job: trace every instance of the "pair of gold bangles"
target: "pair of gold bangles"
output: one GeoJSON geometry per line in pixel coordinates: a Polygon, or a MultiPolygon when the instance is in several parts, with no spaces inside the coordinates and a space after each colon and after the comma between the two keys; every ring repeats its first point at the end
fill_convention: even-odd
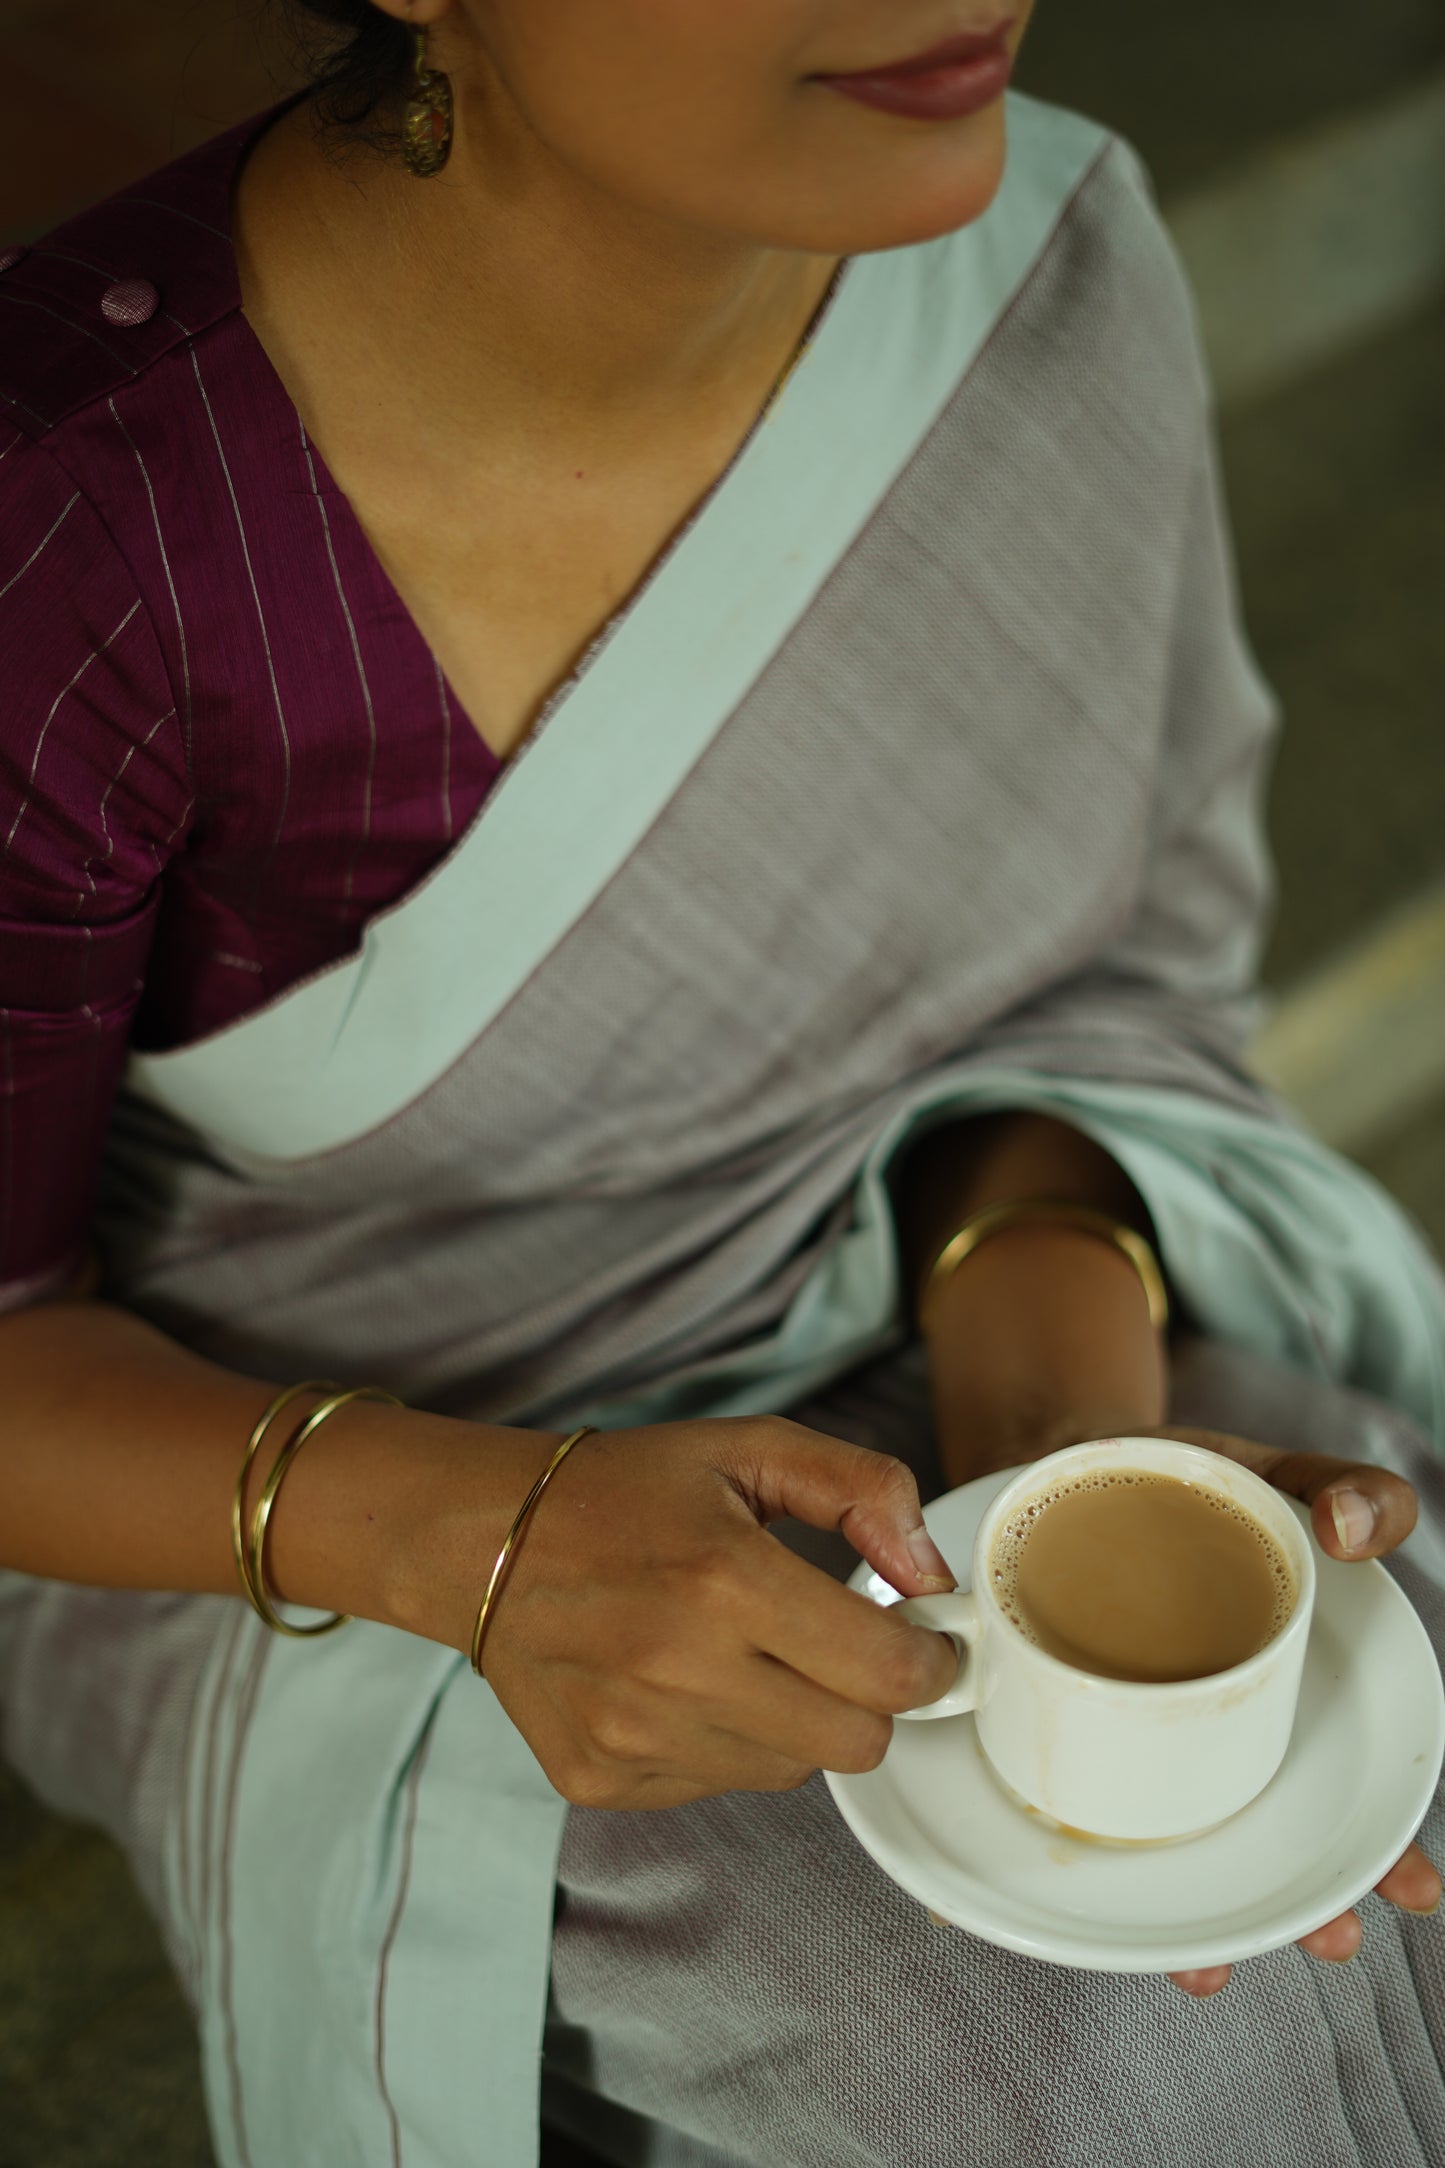
{"type": "MultiPolygon", "coordinates": [[[[332,1381],[307,1380],[280,1391],[263,1412],[250,1435],[233,1496],[231,1531],[236,1566],[244,1593],[263,1622],[274,1632],[296,1638],[316,1638],[348,1622],[341,1613],[310,1624],[294,1625],[279,1615],[265,1584],[265,1547],[268,1522],[283,1480],[302,1447],[337,1411],[358,1400],[401,1406],[395,1395],[370,1385],[344,1390],[332,1381]],[[317,1392],[324,1396],[280,1450],[256,1501],[248,1531],[243,1528],[245,1493],[250,1470],[274,1420],[301,1396],[317,1392]]],[[[1169,1308],[1164,1278],[1152,1247],[1135,1229],[1089,1208],[1064,1202],[1026,1200],[993,1205],[973,1214],[940,1250],[923,1282],[918,1304],[918,1326],[925,1332],[942,1288],[968,1256],[985,1241],[1017,1224],[1040,1220],[1062,1225],[1110,1243],[1132,1263],[1146,1296],[1150,1323],[1158,1331],[1168,1324],[1169,1308]]],[[[495,1604],[528,1521],[546,1487],[569,1453],[596,1426],[582,1425],[562,1440],[522,1501],[494,1563],[476,1615],[469,1651],[472,1669],[481,1677],[483,1643],[495,1604]]]]}
{"type": "MultiPolygon", "coordinates": [[[[346,1614],[337,1613],[314,1623],[296,1625],[279,1615],[268,1589],[265,1574],[265,1543],[270,1516],[283,1480],[302,1447],[332,1416],[354,1401],[368,1401],[401,1407],[398,1397],[373,1385],[343,1390],[334,1381],[305,1380],[276,1394],[251,1431],[233,1495],[231,1521],[233,1553],[243,1592],[263,1623],[274,1632],[293,1638],[317,1638],[349,1622],[346,1614]],[[274,1420],[297,1399],[316,1391],[324,1396],[282,1447],[259,1494],[248,1529],[244,1526],[245,1494],[251,1468],[274,1420]]],[[[477,1675],[483,1677],[481,1659],[485,1635],[496,1600],[528,1520],[548,1483],[572,1448],[595,1429],[585,1424],[563,1439],[524,1498],[498,1554],[478,1610],[470,1644],[470,1663],[477,1675]]]]}

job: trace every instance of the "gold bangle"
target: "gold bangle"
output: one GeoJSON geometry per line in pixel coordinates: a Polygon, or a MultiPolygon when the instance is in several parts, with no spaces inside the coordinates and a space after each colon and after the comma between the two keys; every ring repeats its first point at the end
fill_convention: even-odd
{"type": "Polygon", "coordinates": [[[282,1482],[298,1452],[321,1425],[342,1408],[360,1399],[400,1407],[397,1397],[377,1387],[365,1386],[344,1391],[331,1390],[280,1452],[268,1476],[252,1516],[249,1542],[247,1592],[254,1609],[270,1629],[290,1638],[313,1638],[328,1633],[348,1622],[349,1615],[337,1613],[315,1625],[292,1626],[276,1612],[266,1589],[264,1573],[264,1547],[269,1517],[282,1482]]]}
{"type": "Polygon", "coordinates": [[[251,1431],[233,1494],[231,1512],[231,1533],[234,1559],[243,1592],[254,1607],[258,1609],[243,1533],[244,1496],[249,1471],[273,1421],[289,1405],[303,1394],[314,1391],[326,1394],[339,1390],[334,1381],[306,1380],[281,1390],[271,1401],[251,1431]]]}
{"type": "Polygon", "coordinates": [[[564,1439],[531,1487],[518,1510],[496,1559],[478,1611],[471,1638],[470,1659],[471,1667],[478,1677],[484,1677],[481,1664],[482,1646],[491,1611],[508,1565],[529,1516],[550,1480],[572,1448],[584,1437],[595,1432],[595,1426],[583,1425],[564,1439]]]}
{"type": "Polygon", "coordinates": [[[1018,1223],[1044,1221],[1069,1227],[1107,1241],[1129,1259],[1145,1291],[1151,1325],[1162,1332],[1169,1322],[1169,1305],[1163,1274],[1152,1247],[1135,1229],[1091,1208],[1059,1201],[1023,1200],[992,1205],[971,1216],[938,1254],[923,1285],[918,1304],[919,1332],[926,1333],[941,1288],[968,1256],[992,1236],[1018,1223]]]}

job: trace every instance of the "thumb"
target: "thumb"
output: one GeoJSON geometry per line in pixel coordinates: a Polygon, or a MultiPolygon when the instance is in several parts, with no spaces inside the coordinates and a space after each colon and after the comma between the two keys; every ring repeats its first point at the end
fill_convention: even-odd
{"type": "Polygon", "coordinates": [[[1259,1474],[1276,1488],[1310,1506],[1315,1536],[1327,1555],[1344,1561],[1384,1556],[1403,1542],[1415,1526],[1419,1507],[1410,1483],[1385,1468],[1311,1451],[1290,1451],[1225,1433],[1196,1429],[1167,1429],[1156,1434],[1212,1449],[1259,1474]]]}
{"type": "Polygon", "coordinates": [[[784,1418],[747,1425],[723,1468],[762,1523],[789,1515],[818,1528],[838,1531],[883,1578],[904,1595],[937,1593],[957,1587],[955,1576],[925,1528],[916,1480],[905,1464],[895,1458],[811,1430],[784,1418]]]}

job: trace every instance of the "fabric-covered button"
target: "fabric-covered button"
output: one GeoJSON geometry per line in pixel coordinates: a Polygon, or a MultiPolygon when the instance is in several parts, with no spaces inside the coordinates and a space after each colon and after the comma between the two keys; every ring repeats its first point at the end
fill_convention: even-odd
{"type": "Polygon", "coordinates": [[[7,271],[20,261],[29,251],[23,246],[17,244],[0,250],[0,273],[7,271]]]}
{"type": "Polygon", "coordinates": [[[121,326],[136,326],[147,322],[154,314],[159,304],[159,292],[149,280],[137,278],[117,281],[109,286],[101,297],[101,312],[110,323],[121,326]]]}

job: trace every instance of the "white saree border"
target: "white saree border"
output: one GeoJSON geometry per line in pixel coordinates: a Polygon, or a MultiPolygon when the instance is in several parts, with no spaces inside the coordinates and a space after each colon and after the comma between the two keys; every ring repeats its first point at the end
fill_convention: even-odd
{"type": "Polygon", "coordinates": [[[924,438],[1043,252],[1078,187],[1111,139],[1093,123],[1016,95],[1009,99],[1010,149],[1000,193],[980,220],[932,242],[851,259],[800,363],[732,466],[492,792],[471,830],[424,883],[370,925],[360,952],[212,1036],[168,1053],[132,1057],[126,1083],[220,1145],[274,1160],[303,1159],[362,1137],[411,1103],[454,1064],[557,945],[638,844],[810,604],[924,438]]]}
{"type": "Polygon", "coordinates": [[[454,1652],[362,1621],[319,1643],[279,1641],[243,1612],[222,1639],[199,1698],[181,1814],[186,1834],[170,1848],[171,1898],[193,1922],[202,1957],[198,1997],[207,2102],[219,2168],[274,2168],[316,2162],[331,2168],[446,2168],[481,2159],[491,2168],[535,2168],[539,2058],[550,1967],[549,1917],[566,1808],[490,1692],[454,1652]]]}

